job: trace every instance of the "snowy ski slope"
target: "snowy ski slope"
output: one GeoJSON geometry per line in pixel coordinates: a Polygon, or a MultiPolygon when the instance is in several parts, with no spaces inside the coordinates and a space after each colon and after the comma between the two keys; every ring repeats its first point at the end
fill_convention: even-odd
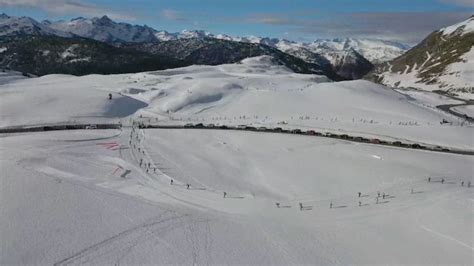
{"type": "Polygon", "coordinates": [[[121,121],[124,127],[119,130],[78,130],[0,135],[0,264],[72,265],[206,264],[211,265],[234,264],[268,265],[309,264],[315,265],[384,264],[470,265],[474,254],[473,233],[473,187],[467,186],[474,181],[474,158],[470,156],[404,149],[325,138],[255,132],[172,129],[138,129],[131,126],[133,121],[146,120],[166,124],[205,123],[236,125],[273,126],[343,132],[397,139],[408,139],[473,149],[472,126],[435,108],[437,104],[457,102],[426,92],[410,91],[406,94],[364,81],[333,83],[324,77],[296,74],[273,63],[268,56],[244,60],[242,64],[215,66],[196,66],[166,71],[108,76],[94,75],[79,77],[56,75],[27,79],[11,79],[0,86],[0,127],[48,123],[121,121]],[[453,123],[440,125],[442,118],[453,123]],[[106,99],[109,93],[113,93],[113,100],[106,99]]]}

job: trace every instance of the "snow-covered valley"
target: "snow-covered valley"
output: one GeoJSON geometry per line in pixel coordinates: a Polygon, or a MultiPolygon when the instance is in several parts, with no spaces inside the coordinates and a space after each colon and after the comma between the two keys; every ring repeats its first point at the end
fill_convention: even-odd
{"type": "Polygon", "coordinates": [[[374,145],[324,138],[256,132],[177,129],[139,129],[132,126],[134,121],[171,125],[193,123],[313,129],[324,132],[341,132],[384,139],[410,141],[473,150],[473,127],[463,119],[441,111],[435,106],[460,102],[431,92],[398,91],[366,81],[331,82],[324,76],[295,74],[264,56],[245,60],[241,63],[216,66],[194,66],[170,70],[132,74],[82,76],[52,75],[36,78],[22,78],[14,74],[0,76],[0,127],[63,123],[79,123],[122,122],[121,130],[80,130],[0,135],[0,237],[0,264],[92,264],[97,265],[136,264],[315,264],[319,265],[352,264],[472,264],[473,251],[473,187],[467,185],[474,181],[474,157],[374,145]]]}

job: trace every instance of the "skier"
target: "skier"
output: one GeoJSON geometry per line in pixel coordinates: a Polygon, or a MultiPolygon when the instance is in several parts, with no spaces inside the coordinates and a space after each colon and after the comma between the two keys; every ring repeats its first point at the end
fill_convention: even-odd
{"type": "Polygon", "coordinates": [[[276,204],[277,208],[280,208],[280,203],[277,202],[276,204]]]}
{"type": "Polygon", "coordinates": [[[300,209],[302,212],[303,208],[303,204],[301,203],[299,203],[300,209]]]}
{"type": "Polygon", "coordinates": [[[330,208],[334,207],[333,206],[332,200],[330,203],[330,208]]]}
{"type": "Polygon", "coordinates": [[[111,100],[112,100],[112,94],[110,92],[108,95],[108,99],[111,100]]]}
{"type": "Polygon", "coordinates": [[[170,185],[173,185],[173,181],[174,182],[172,178],[170,181],[170,185]]]}
{"type": "Polygon", "coordinates": [[[471,187],[471,181],[468,181],[468,187],[471,187]]]}
{"type": "Polygon", "coordinates": [[[359,208],[361,205],[361,201],[357,202],[359,203],[359,208]]]}
{"type": "Polygon", "coordinates": [[[223,197],[226,198],[227,194],[226,192],[223,192],[223,197]]]}
{"type": "Polygon", "coordinates": [[[461,186],[464,186],[464,181],[462,181],[461,184],[461,186]]]}
{"type": "Polygon", "coordinates": [[[444,181],[445,181],[443,177],[441,180],[442,185],[443,183],[444,185],[444,181]]]}
{"type": "Polygon", "coordinates": [[[142,166],[143,160],[144,159],[140,159],[140,168],[142,166]]]}
{"type": "Polygon", "coordinates": [[[150,168],[151,164],[152,163],[148,163],[148,168],[150,168]]]}
{"type": "Polygon", "coordinates": [[[428,180],[429,184],[431,180],[431,177],[429,177],[428,180]]]}
{"type": "Polygon", "coordinates": [[[378,190],[377,194],[379,198],[380,196],[380,192],[378,190]]]}
{"type": "Polygon", "coordinates": [[[383,199],[385,199],[385,195],[386,196],[384,192],[383,194],[383,199]]]}
{"type": "Polygon", "coordinates": [[[188,190],[190,186],[190,184],[186,184],[187,188],[188,190]]]}
{"type": "Polygon", "coordinates": [[[358,192],[358,196],[360,199],[361,196],[361,192],[358,192]]]}
{"type": "Polygon", "coordinates": [[[154,173],[156,173],[156,167],[154,167],[154,173]]]}

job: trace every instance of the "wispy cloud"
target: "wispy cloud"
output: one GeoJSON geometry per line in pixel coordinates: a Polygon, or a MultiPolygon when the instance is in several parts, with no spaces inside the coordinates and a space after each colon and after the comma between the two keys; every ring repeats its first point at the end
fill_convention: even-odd
{"type": "Polygon", "coordinates": [[[440,28],[456,23],[469,17],[472,14],[468,12],[354,12],[356,13],[333,14],[329,16],[323,14],[319,14],[315,16],[300,16],[289,14],[254,14],[239,18],[229,18],[226,20],[238,23],[264,24],[281,28],[283,32],[290,32],[293,36],[302,35],[294,33],[303,33],[307,39],[321,37],[358,37],[379,38],[404,42],[412,44],[417,43],[431,32],[440,28]]]}
{"type": "Polygon", "coordinates": [[[166,10],[161,11],[161,17],[168,20],[177,21],[185,21],[189,20],[189,17],[185,16],[186,15],[181,12],[176,10],[168,9],[164,9],[166,10]]]}
{"type": "Polygon", "coordinates": [[[440,2],[451,4],[452,4],[465,7],[474,7],[474,1],[472,0],[437,0],[440,2]]]}
{"type": "Polygon", "coordinates": [[[138,17],[130,15],[123,12],[112,10],[108,8],[85,2],[77,0],[0,0],[0,7],[9,7],[32,8],[36,8],[44,11],[52,15],[74,15],[95,16],[99,16],[106,15],[114,19],[133,21],[138,17]]]}
{"type": "Polygon", "coordinates": [[[456,23],[469,17],[471,13],[459,12],[365,12],[361,13],[355,13],[344,15],[335,16],[325,21],[314,21],[308,25],[301,26],[299,30],[310,33],[325,33],[331,36],[371,37],[395,40],[401,41],[413,44],[418,42],[434,30],[456,23]]]}
{"type": "MultiPolygon", "coordinates": [[[[285,15],[279,14],[252,14],[248,16],[243,20],[240,20],[248,23],[266,24],[269,25],[287,25],[296,24],[300,23],[296,20],[290,18],[285,15]]],[[[239,20],[240,19],[233,19],[235,20],[239,20]]]]}

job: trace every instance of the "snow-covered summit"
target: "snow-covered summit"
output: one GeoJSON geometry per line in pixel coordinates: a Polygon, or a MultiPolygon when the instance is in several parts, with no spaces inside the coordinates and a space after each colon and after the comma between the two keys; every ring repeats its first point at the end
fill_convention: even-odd
{"type": "Polygon", "coordinates": [[[114,42],[118,41],[123,42],[150,42],[156,40],[155,34],[157,34],[155,30],[147,26],[133,25],[126,23],[121,23],[115,22],[106,16],[89,19],[81,17],[76,18],[69,21],[62,21],[43,23],[46,26],[59,31],[72,33],[79,36],[106,42],[114,42]]]}
{"type": "Polygon", "coordinates": [[[27,17],[19,17],[9,16],[4,13],[0,15],[0,36],[25,35],[55,35],[65,37],[71,36],[71,34],[53,29],[46,25],[40,23],[31,18],[27,17]]]}
{"type": "Polygon", "coordinates": [[[461,35],[474,32],[474,15],[472,16],[466,20],[456,24],[447,27],[440,30],[444,35],[450,35],[458,31],[461,35]]]}

